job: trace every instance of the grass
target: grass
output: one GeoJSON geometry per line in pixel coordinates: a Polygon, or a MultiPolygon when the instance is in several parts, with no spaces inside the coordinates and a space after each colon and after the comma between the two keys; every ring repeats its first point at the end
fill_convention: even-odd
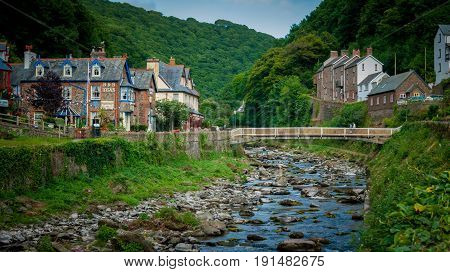
{"type": "Polygon", "coordinates": [[[11,139],[0,139],[0,147],[3,146],[7,147],[26,146],[47,145],[51,145],[67,143],[68,142],[72,140],[67,138],[63,138],[41,137],[22,136],[18,136],[11,139]]]}
{"type": "Polygon", "coordinates": [[[77,211],[81,212],[86,211],[89,206],[104,203],[124,202],[130,205],[136,205],[142,200],[163,195],[200,189],[216,178],[223,178],[233,180],[238,176],[247,165],[243,159],[233,157],[231,153],[211,153],[206,157],[196,160],[184,155],[180,155],[161,164],[148,163],[144,161],[137,161],[131,165],[108,171],[101,175],[96,177],[80,176],[74,179],[57,179],[53,182],[37,189],[20,195],[12,192],[6,193],[0,193],[0,200],[6,203],[13,209],[8,213],[2,212],[0,216],[0,228],[19,223],[32,223],[46,218],[50,215],[59,214],[64,212],[77,211]],[[31,203],[39,203],[38,208],[25,211],[21,211],[24,202],[19,199],[25,199],[31,203]]]}
{"type": "Polygon", "coordinates": [[[163,220],[167,220],[171,222],[180,224],[185,225],[191,227],[195,227],[199,225],[199,221],[198,220],[193,213],[189,212],[177,212],[174,208],[170,207],[164,207],[154,214],[155,218],[158,218],[163,220]]]}

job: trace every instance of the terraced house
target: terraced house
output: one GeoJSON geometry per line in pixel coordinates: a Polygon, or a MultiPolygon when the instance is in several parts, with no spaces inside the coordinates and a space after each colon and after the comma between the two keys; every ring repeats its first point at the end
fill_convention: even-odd
{"type": "Polygon", "coordinates": [[[316,73],[314,77],[314,83],[316,84],[317,96],[318,98],[326,101],[349,102],[361,101],[366,100],[367,93],[363,94],[358,91],[358,84],[359,84],[370,75],[377,74],[383,71],[383,64],[372,55],[372,48],[367,48],[366,55],[362,58],[359,49],[353,50],[352,54],[350,57],[347,50],[342,50],[340,56],[339,56],[337,51],[331,51],[330,56],[323,64],[316,73]]]}
{"type": "Polygon", "coordinates": [[[132,73],[128,66],[126,55],[120,57],[106,58],[104,46],[92,50],[90,58],[73,58],[69,56],[65,58],[44,58],[36,57],[36,54],[27,49],[24,55],[24,63],[12,64],[13,70],[12,83],[16,93],[23,98],[22,108],[34,122],[41,120],[43,116],[43,112],[30,106],[27,102],[25,90],[29,89],[50,71],[54,72],[60,77],[63,88],[63,96],[66,102],[64,108],[58,112],[59,116],[68,119],[70,124],[74,124],[81,119],[87,120],[87,125],[99,124],[103,126],[111,124],[129,131],[132,124],[143,123],[152,127],[149,120],[151,108],[155,103],[147,103],[140,101],[136,101],[136,92],[138,99],[149,99],[156,91],[155,81],[153,75],[150,71],[133,74],[137,82],[137,88],[134,84],[132,73]],[[148,95],[142,95],[142,92],[148,92],[148,95]]]}
{"type": "Polygon", "coordinates": [[[436,85],[440,84],[444,80],[450,78],[450,25],[440,25],[435,36],[434,43],[434,67],[436,75],[436,85]]]}
{"type": "Polygon", "coordinates": [[[194,82],[191,76],[190,70],[191,69],[182,64],[176,64],[175,58],[171,57],[168,65],[156,58],[147,59],[147,69],[153,71],[157,80],[157,84],[158,90],[156,94],[156,100],[168,100],[177,101],[185,104],[189,108],[190,112],[189,118],[186,123],[184,129],[187,130],[196,130],[200,128],[204,117],[199,111],[199,100],[200,94],[195,88],[194,82]]]}

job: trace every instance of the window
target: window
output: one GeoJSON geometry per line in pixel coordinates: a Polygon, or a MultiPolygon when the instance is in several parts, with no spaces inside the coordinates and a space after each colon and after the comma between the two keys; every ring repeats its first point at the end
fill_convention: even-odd
{"type": "Polygon", "coordinates": [[[439,72],[441,72],[441,63],[437,64],[439,65],[438,68],[439,66],[438,71],[439,72]]]}
{"type": "Polygon", "coordinates": [[[72,88],[68,86],[67,86],[63,88],[63,93],[62,95],[65,100],[71,100],[71,94],[72,88]]]}
{"type": "Polygon", "coordinates": [[[173,101],[177,101],[178,103],[179,99],[179,94],[173,94],[173,101]]]}
{"type": "Polygon", "coordinates": [[[66,64],[64,67],[64,69],[63,76],[66,77],[71,77],[72,75],[72,67],[70,65],[66,64]]]}
{"type": "Polygon", "coordinates": [[[387,100],[386,94],[385,96],[384,94],[383,100],[383,104],[386,104],[387,100]]]}
{"type": "Polygon", "coordinates": [[[355,98],[355,93],[353,91],[352,96],[353,101],[355,98]]]}
{"type": "Polygon", "coordinates": [[[393,103],[394,99],[394,94],[391,94],[390,97],[390,102],[393,103]]]}
{"type": "Polygon", "coordinates": [[[400,99],[402,99],[406,98],[406,94],[403,93],[399,95],[400,99]]]}
{"type": "Polygon", "coordinates": [[[100,100],[100,87],[98,86],[92,86],[91,89],[91,100],[100,100]]]}
{"type": "Polygon", "coordinates": [[[438,42],[441,43],[442,39],[442,35],[440,34],[437,36],[439,37],[438,42]]]}
{"type": "Polygon", "coordinates": [[[420,95],[420,93],[416,92],[412,95],[415,97],[419,97],[420,95]]]}
{"type": "Polygon", "coordinates": [[[91,125],[100,125],[100,119],[98,117],[98,113],[96,112],[91,112],[91,125]]]}
{"type": "Polygon", "coordinates": [[[375,64],[375,71],[378,71],[378,64],[375,64]]]}
{"type": "Polygon", "coordinates": [[[93,70],[92,77],[100,77],[101,75],[101,69],[99,65],[97,64],[96,63],[93,67],[93,70]]]}
{"type": "Polygon", "coordinates": [[[43,66],[39,64],[39,65],[36,66],[36,77],[43,77],[44,75],[44,68],[43,66]]]}
{"type": "Polygon", "coordinates": [[[362,71],[365,71],[365,64],[363,62],[362,67],[362,71]]]}
{"type": "Polygon", "coordinates": [[[370,106],[373,106],[373,97],[371,97],[370,100],[370,106]]]}
{"type": "Polygon", "coordinates": [[[442,50],[440,48],[438,51],[438,58],[440,59],[442,54],[442,50]]]}
{"type": "Polygon", "coordinates": [[[379,97],[377,97],[376,100],[376,105],[379,105],[379,97]]]}
{"type": "Polygon", "coordinates": [[[121,88],[121,100],[128,100],[128,93],[127,88],[121,88]]]}

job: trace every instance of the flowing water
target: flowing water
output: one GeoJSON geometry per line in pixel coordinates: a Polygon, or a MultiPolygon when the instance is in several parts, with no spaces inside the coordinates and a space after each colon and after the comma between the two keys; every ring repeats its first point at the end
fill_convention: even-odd
{"type": "MultiPolygon", "coordinates": [[[[352,219],[352,214],[362,214],[363,203],[347,204],[337,201],[347,195],[342,192],[347,192],[352,189],[365,189],[366,182],[364,172],[361,168],[346,161],[323,159],[309,159],[302,156],[296,158],[293,154],[273,155],[278,153],[263,148],[248,151],[251,155],[267,166],[276,166],[281,164],[287,166],[285,173],[295,180],[303,180],[301,187],[310,187],[322,184],[319,188],[323,193],[313,197],[305,197],[301,191],[290,183],[285,187],[279,189],[285,190],[284,195],[276,195],[270,194],[263,196],[271,203],[263,203],[253,209],[254,216],[250,217],[239,216],[239,211],[234,211],[233,216],[243,224],[236,224],[239,232],[229,232],[224,236],[208,240],[199,250],[203,251],[276,251],[277,245],[288,238],[291,232],[304,232],[304,239],[316,237],[328,239],[330,243],[322,246],[323,251],[354,251],[359,238],[358,233],[362,226],[362,221],[352,219]],[[289,217],[298,218],[303,221],[290,223],[280,223],[273,220],[274,217],[284,218],[289,217]],[[280,205],[279,202],[285,199],[291,199],[300,202],[300,206],[289,207],[280,205]],[[266,239],[262,241],[247,241],[247,234],[256,234],[266,239]],[[262,224],[254,224],[245,222],[250,219],[262,220],[262,224]],[[271,152],[273,156],[269,156],[271,152]]],[[[274,187],[268,186],[268,182],[273,181],[273,177],[268,180],[255,179],[245,184],[248,190],[273,191],[274,187]]]]}

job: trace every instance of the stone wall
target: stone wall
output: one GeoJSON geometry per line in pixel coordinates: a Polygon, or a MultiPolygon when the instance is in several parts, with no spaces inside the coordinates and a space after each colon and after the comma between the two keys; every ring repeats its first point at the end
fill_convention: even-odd
{"type": "Polygon", "coordinates": [[[343,107],[344,103],[340,102],[330,101],[326,101],[317,99],[313,99],[312,101],[313,105],[313,110],[312,121],[313,125],[315,125],[324,121],[327,121],[332,119],[334,115],[334,113],[342,107],[343,107]]]}

